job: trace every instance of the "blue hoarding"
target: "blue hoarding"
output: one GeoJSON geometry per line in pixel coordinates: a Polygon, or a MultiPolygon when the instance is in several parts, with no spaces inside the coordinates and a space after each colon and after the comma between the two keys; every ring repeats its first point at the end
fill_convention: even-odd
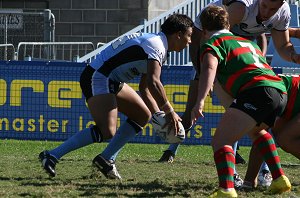
{"type": "MultiPolygon", "coordinates": [[[[48,140],[63,141],[80,130],[94,124],[85,103],[79,84],[79,79],[81,72],[86,65],[82,63],[58,62],[13,61],[0,61],[1,72],[0,83],[0,138],[24,139],[29,140],[48,140]]],[[[194,71],[192,67],[188,66],[176,66],[168,67],[164,66],[161,78],[165,88],[168,97],[176,112],[181,115],[184,112],[188,94],[189,82],[193,77],[194,71]]],[[[205,118],[200,118],[189,134],[184,144],[209,144],[218,122],[224,110],[220,105],[215,95],[211,97],[207,97],[204,113],[205,118]]],[[[137,135],[133,142],[146,143],[164,143],[153,131],[151,122],[144,127],[144,129],[141,134],[137,135]]],[[[128,84],[137,90],[139,79],[135,79],[128,84]]],[[[246,137],[241,140],[239,145],[250,145],[250,140],[246,137]]],[[[120,114],[119,119],[118,126],[127,118],[120,114]]]]}

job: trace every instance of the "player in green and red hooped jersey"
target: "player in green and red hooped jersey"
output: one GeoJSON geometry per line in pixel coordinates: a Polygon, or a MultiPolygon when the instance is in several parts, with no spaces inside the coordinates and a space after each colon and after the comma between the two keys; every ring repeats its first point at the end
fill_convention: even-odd
{"type": "Polygon", "coordinates": [[[281,167],[276,146],[271,135],[263,130],[273,126],[276,117],[282,113],[286,104],[287,99],[286,90],[284,83],[273,71],[271,67],[267,64],[258,46],[254,43],[241,37],[235,36],[229,31],[229,21],[227,11],[222,7],[213,5],[205,8],[200,16],[203,29],[203,35],[206,41],[202,46],[200,55],[201,71],[199,80],[197,101],[191,112],[191,120],[193,124],[199,117],[203,117],[204,102],[216,78],[224,89],[228,93],[235,99],[234,101],[223,115],[212,140],[212,145],[214,152],[214,159],[216,164],[219,180],[219,189],[211,197],[237,197],[234,187],[233,173],[235,158],[231,145],[246,134],[251,138],[254,143],[258,147],[265,161],[272,166],[271,172],[274,180],[270,187],[271,193],[280,193],[290,190],[291,186],[281,167]]]}
{"type": "MultiPolygon", "coordinates": [[[[284,151],[290,153],[299,159],[300,159],[300,152],[299,148],[300,142],[300,90],[300,77],[297,75],[290,76],[286,75],[279,75],[283,80],[287,89],[288,95],[288,101],[283,114],[276,121],[272,131],[276,141],[284,151]]],[[[252,147],[249,159],[248,167],[245,178],[245,182],[248,186],[252,187],[256,187],[257,185],[256,177],[262,160],[258,152],[256,147],[252,147]]]]}
{"type": "Polygon", "coordinates": [[[287,76],[281,75],[281,77],[285,83],[288,93],[288,101],[284,112],[282,116],[276,121],[275,125],[272,130],[276,140],[283,150],[287,152],[292,154],[300,160],[300,149],[299,151],[300,139],[299,123],[300,115],[300,77],[297,75],[291,76],[287,76]]]}

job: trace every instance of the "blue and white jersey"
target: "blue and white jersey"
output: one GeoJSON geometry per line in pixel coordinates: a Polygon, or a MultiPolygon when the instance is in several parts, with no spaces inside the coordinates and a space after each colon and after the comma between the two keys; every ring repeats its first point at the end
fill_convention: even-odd
{"type": "Polygon", "coordinates": [[[93,68],[108,78],[118,82],[127,82],[137,76],[147,73],[147,60],[152,59],[157,60],[161,66],[167,57],[168,44],[166,36],[164,33],[161,32],[157,34],[143,33],[136,33],[122,37],[114,42],[102,51],[97,55],[95,60],[90,63],[93,68]]]}
{"type": "MultiPolygon", "coordinates": [[[[280,31],[284,31],[288,29],[291,17],[290,9],[288,3],[284,0],[283,4],[275,14],[267,20],[260,23],[255,19],[258,14],[259,8],[259,0],[231,0],[234,2],[239,2],[243,3],[246,7],[245,13],[243,18],[240,24],[237,24],[232,27],[231,26],[231,30],[234,34],[247,37],[256,36],[269,31],[273,29],[280,31]]],[[[198,29],[202,30],[200,19],[198,14],[195,21],[195,25],[198,29]]],[[[222,0],[218,0],[208,4],[214,4],[220,6],[222,5],[222,0]]]]}

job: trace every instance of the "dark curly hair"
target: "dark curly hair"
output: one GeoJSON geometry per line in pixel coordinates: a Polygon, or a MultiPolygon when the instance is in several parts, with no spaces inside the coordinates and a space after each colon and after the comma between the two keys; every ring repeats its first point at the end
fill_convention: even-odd
{"type": "Polygon", "coordinates": [[[182,14],[174,14],[170,16],[166,19],[166,20],[161,26],[161,31],[167,35],[170,35],[179,31],[186,32],[189,27],[193,27],[193,22],[191,18],[186,15],[182,14]]]}

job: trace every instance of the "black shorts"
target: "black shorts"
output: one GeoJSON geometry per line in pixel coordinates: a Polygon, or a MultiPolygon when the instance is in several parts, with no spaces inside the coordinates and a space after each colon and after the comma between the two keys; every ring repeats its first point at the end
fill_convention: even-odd
{"type": "Polygon", "coordinates": [[[278,89],[271,87],[256,87],[244,91],[238,94],[237,98],[233,102],[230,107],[238,109],[246,113],[254,119],[257,123],[257,125],[264,123],[271,127],[273,126],[275,121],[276,117],[281,115],[283,112],[287,102],[287,95],[281,93],[278,89]]]}
{"type": "Polygon", "coordinates": [[[105,78],[104,80],[98,83],[93,82],[93,80],[94,72],[98,72],[99,71],[95,71],[95,69],[88,65],[87,65],[81,74],[80,79],[80,84],[84,97],[85,95],[86,101],[94,95],[110,93],[117,95],[122,88],[124,84],[123,82],[118,82],[106,77],[105,78]]]}

